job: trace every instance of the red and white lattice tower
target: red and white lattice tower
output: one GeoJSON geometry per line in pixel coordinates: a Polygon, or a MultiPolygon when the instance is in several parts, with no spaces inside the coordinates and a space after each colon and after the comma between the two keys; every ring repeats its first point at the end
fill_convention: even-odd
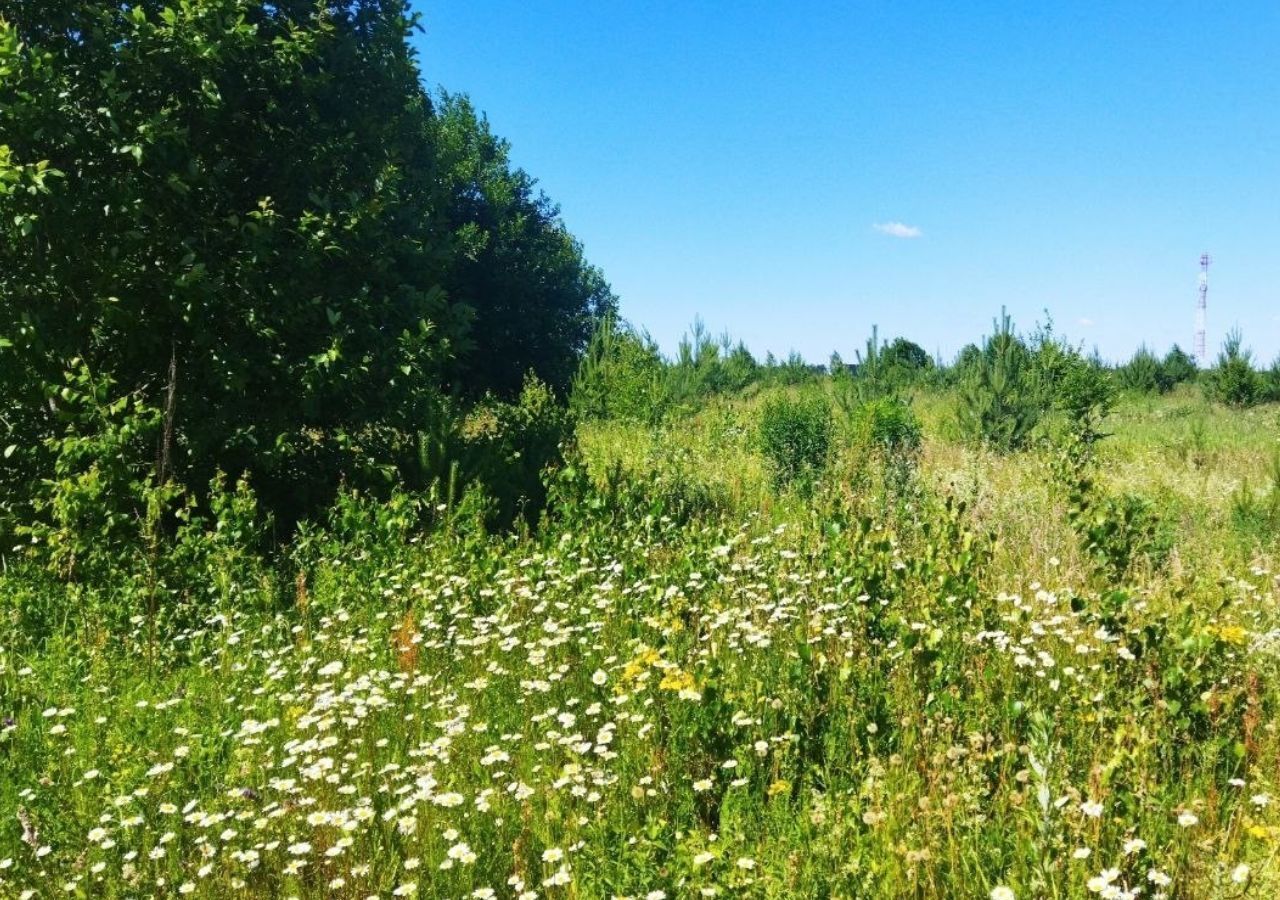
{"type": "Polygon", "coordinates": [[[1204,368],[1208,364],[1206,344],[1208,274],[1211,258],[1208,253],[1202,253],[1200,260],[1201,270],[1198,283],[1198,294],[1196,318],[1196,330],[1194,340],[1194,354],[1199,365],[1204,368]]]}

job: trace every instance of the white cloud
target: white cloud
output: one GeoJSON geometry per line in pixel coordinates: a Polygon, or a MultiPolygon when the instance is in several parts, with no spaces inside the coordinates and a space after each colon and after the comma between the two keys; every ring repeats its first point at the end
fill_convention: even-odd
{"type": "Polygon", "coordinates": [[[895,221],[896,222],[878,223],[873,224],[874,229],[884,234],[898,238],[916,238],[922,236],[923,232],[920,228],[895,221]]]}
{"type": "Polygon", "coordinates": [[[1083,317],[1078,319],[1078,324],[1083,327],[1089,327],[1094,326],[1095,322],[1092,318],[1083,317]]]}

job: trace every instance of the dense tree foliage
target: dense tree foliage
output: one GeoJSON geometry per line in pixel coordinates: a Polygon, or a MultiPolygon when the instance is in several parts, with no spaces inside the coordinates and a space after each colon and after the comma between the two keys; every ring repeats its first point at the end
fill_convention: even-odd
{"type": "Polygon", "coordinates": [[[450,297],[473,308],[475,341],[483,343],[484,353],[464,356],[458,380],[469,392],[495,391],[506,394],[519,390],[526,372],[532,370],[558,391],[566,390],[572,381],[580,353],[586,347],[596,323],[616,309],[616,300],[600,271],[584,263],[581,246],[560,222],[558,208],[536,188],[533,178],[510,163],[507,143],[494,135],[466,98],[446,94],[442,99],[437,120],[439,161],[448,189],[448,220],[456,246],[445,283],[450,297]]]}
{"type": "Polygon", "coordinates": [[[563,390],[598,313],[612,306],[613,294],[528,176],[510,166],[505,146],[462,98],[445,97],[438,111],[423,87],[408,37],[415,26],[403,0],[337,0],[331,3],[212,0],[138,3],[0,0],[0,310],[0,403],[8,503],[30,502],[54,517],[116,497],[125,518],[138,515],[143,489],[173,481],[201,491],[217,470],[248,474],[268,507],[289,520],[327,501],[341,481],[374,484],[428,479],[421,445],[453,416],[445,393],[519,392],[527,370],[563,390]]]}
{"type": "Polygon", "coordinates": [[[933,361],[927,352],[919,345],[905,337],[898,337],[884,347],[882,353],[885,364],[903,369],[909,372],[916,372],[932,368],[933,361]]]}

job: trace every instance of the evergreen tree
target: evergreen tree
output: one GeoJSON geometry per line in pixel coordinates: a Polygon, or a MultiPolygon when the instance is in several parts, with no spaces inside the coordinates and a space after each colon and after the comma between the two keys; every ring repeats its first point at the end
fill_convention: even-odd
{"type": "Polygon", "coordinates": [[[958,415],[962,429],[972,437],[1001,451],[1017,450],[1025,446],[1040,416],[1040,409],[1037,404],[1027,348],[1014,332],[1010,316],[1002,312],[991,336],[987,338],[981,352],[968,368],[961,386],[958,415]]]}
{"type": "Polygon", "coordinates": [[[1253,367],[1251,352],[1243,347],[1243,337],[1238,329],[1233,329],[1228,335],[1214,367],[1208,374],[1207,390],[1211,398],[1231,406],[1246,407],[1258,402],[1262,393],[1262,379],[1253,367]]]}

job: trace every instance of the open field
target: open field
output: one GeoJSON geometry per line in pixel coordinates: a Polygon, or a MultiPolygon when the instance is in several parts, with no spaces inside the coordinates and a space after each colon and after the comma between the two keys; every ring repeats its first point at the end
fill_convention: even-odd
{"type": "Polygon", "coordinates": [[[1151,18],[1112,4],[489,4],[386,0],[0,0],[0,900],[392,900],[693,900],[697,898],[1271,900],[1280,896],[1280,271],[1276,2],[1172,7],[1151,18]]]}
{"type": "Polygon", "coordinates": [[[1276,535],[1254,531],[1233,502],[1246,482],[1261,492],[1280,432],[1280,407],[1225,410],[1190,392],[1124,399],[1107,420],[1097,454],[1098,483],[1149,502],[1155,533],[1118,580],[1101,576],[1070,521],[1053,442],[1003,456],[953,437],[950,393],[923,389],[913,399],[925,439],[905,466],[839,438],[826,473],[804,489],[775,489],[755,436],[762,409],[782,388],[716,401],[656,428],[613,420],[579,425],[580,458],[555,477],[542,526],[512,535],[486,536],[446,509],[423,531],[421,510],[348,500],[331,527],[308,532],[271,563],[224,543],[210,556],[197,616],[174,632],[140,609],[125,632],[73,613],[49,623],[42,605],[68,610],[68,586],[19,567],[0,577],[0,823],[0,896],[867,897],[1063,897],[1271,897],[1280,893],[1280,744],[1274,727],[1280,662],[1280,587],[1276,535]]]}

